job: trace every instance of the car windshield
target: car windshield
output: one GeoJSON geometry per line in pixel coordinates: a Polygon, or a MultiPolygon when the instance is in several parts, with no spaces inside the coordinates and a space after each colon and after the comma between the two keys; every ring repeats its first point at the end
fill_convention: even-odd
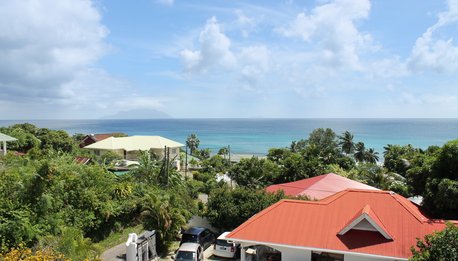
{"type": "Polygon", "coordinates": [[[183,261],[194,261],[195,259],[195,252],[185,251],[179,251],[176,256],[176,260],[183,261]]]}
{"type": "Polygon", "coordinates": [[[183,233],[182,238],[181,242],[183,243],[188,242],[196,243],[198,242],[197,237],[197,235],[189,234],[184,234],[183,233]]]}
{"type": "Polygon", "coordinates": [[[233,244],[228,242],[227,240],[219,239],[216,241],[216,245],[223,246],[233,246],[233,244]]]}

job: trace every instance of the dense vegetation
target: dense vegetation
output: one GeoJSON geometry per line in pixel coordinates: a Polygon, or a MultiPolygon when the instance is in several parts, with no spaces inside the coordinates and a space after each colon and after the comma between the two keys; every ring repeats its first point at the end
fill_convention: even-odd
{"type": "Polygon", "coordinates": [[[168,244],[174,240],[180,229],[197,210],[197,205],[185,183],[181,179],[176,171],[163,172],[164,162],[156,161],[145,152],[140,159],[140,166],[127,175],[117,176],[107,170],[104,164],[81,165],[74,162],[74,156],[86,153],[79,150],[77,141],[64,132],[38,128],[29,124],[21,124],[5,128],[0,128],[0,132],[16,137],[19,141],[8,144],[12,150],[28,153],[24,156],[16,156],[11,152],[0,160],[0,253],[21,246],[42,249],[52,248],[55,253],[60,253],[73,260],[94,259],[100,254],[92,243],[103,239],[111,233],[124,227],[142,223],[146,229],[156,229],[159,233],[159,250],[167,248],[168,244]]]}
{"type": "Polygon", "coordinates": [[[452,223],[448,223],[446,228],[442,231],[431,234],[425,236],[424,240],[418,239],[417,244],[417,248],[412,247],[411,250],[413,254],[412,258],[409,259],[412,261],[437,261],[458,260],[458,227],[452,223]]]}
{"type": "Polygon", "coordinates": [[[364,143],[355,141],[352,133],[346,132],[339,136],[330,129],[316,129],[305,139],[293,142],[288,148],[271,148],[265,158],[254,157],[243,159],[237,163],[229,162],[229,148],[222,148],[212,157],[209,149],[198,149],[200,141],[195,134],[189,135],[187,143],[194,157],[201,159],[198,163],[193,159],[193,165],[198,165],[199,169],[192,171],[192,178],[185,178],[171,167],[171,163],[156,159],[146,151],[142,153],[139,160],[140,165],[125,175],[117,176],[107,170],[107,166],[119,157],[114,154],[106,154],[101,158],[93,159],[93,165],[80,165],[73,160],[76,155],[88,155],[87,151],[79,149],[78,144],[83,135],[68,136],[67,132],[38,128],[30,124],[19,124],[8,127],[0,128],[0,132],[16,137],[18,141],[9,143],[10,153],[0,159],[0,250],[5,256],[28,251],[32,248],[77,260],[85,258],[95,259],[100,253],[93,243],[105,238],[111,233],[128,226],[143,224],[146,229],[154,229],[159,232],[158,245],[161,250],[166,250],[193,214],[205,215],[214,227],[221,230],[231,230],[264,208],[285,197],[281,194],[270,194],[263,191],[264,187],[272,184],[294,181],[331,172],[386,190],[390,190],[406,196],[420,195],[424,197],[424,205],[435,218],[458,219],[458,140],[449,142],[442,147],[432,146],[425,150],[406,145],[386,145],[383,154],[383,162],[379,162],[380,156],[374,149],[365,147],[364,143]],[[197,200],[201,192],[209,195],[207,204],[197,200]],[[18,157],[12,150],[27,154],[18,157]],[[232,181],[225,181],[223,176],[230,177],[232,181]]]}

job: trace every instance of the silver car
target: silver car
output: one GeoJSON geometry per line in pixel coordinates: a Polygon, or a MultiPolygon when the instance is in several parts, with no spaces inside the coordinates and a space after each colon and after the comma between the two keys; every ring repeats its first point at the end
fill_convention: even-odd
{"type": "Polygon", "coordinates": [[[172,258],[177,261],[200,261],[204,259],[203,256],[203,250],[201,246],[199,244],[195,243],[183,243],[172,258]]]}
{"type": "Polygon", "coordinates": [[[220,235],[217,239],[215,244],[214,247],[213,255],[221,257],[230,258],[234,258],[236,257],[240,250],[240,245],[228,240],[226,240],[226,236],[231,232],[224,232],[224,233],[220,235]]]}

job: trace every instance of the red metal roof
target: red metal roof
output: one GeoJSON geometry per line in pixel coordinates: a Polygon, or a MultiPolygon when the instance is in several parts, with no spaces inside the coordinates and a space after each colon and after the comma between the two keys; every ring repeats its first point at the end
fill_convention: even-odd
{"type": "Polygon", "coordinates": [[[422,238],[427,234],[444,229],[445,221],[429,219],[418,207],[400,195],[387,191],[348,189],[319,201],[283,200],[267,208],[254,216],[230,233],[227,238],[244,241],[296,246],[312,249],[325,249],[337,251],[350,252],[401,258],[407,258],[411,256],[410,247],[416,245],[416,238],[422,238]],[[387,239],[378,232],[352,229],[342,235],[337,234],[355,218],[355,214],[367,213],[392,236],[392,240],[387,239]]]}
{"type": "Polygon", "coordinates": [[[327,197],[331,195],[349,188],[360,189],[367,189],[378,190],[378,189],[362,183],[349,179],[333,173],[328,173],[330,174],[326,174],[314,177],[293,182],[272,185],[267,187],[266,190],[268,192],[275,192],[281,190],[283,190],[286,195],[291,196],[308,196],[312,199],[321,199],[327,197]]]}
{"type": "Polygon", "coordinates": [[[117,135],[122,135],[122,133],[107,133],[103,134],[93,134],[93,138],[94,137],[96,141],[100,141],[106,139],[110,137],[113,137],[117,135]]]}
{"type": "Polygon", "coordinates": [[[91,158],[84,157],[78,156],[77,155],[74,159],[74,161],[78,164],[86,165],[87,164],[91,161],[91,158]]]}
{"type": "Polygon", "coordinates": [[[105,133],[101,134],[92,134],[86,135],[80,143],[80,148],[82,148],[89,145],[102,140],[106,139],[110,137],[121,136],[125,136],[125,134],[121,133],[105,133]]]}

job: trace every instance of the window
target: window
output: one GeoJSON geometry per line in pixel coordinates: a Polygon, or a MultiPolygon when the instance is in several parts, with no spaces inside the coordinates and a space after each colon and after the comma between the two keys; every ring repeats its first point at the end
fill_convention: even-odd
{"type": "Polygon", "coordinates": [[[195,260],[196,253],[195,252],[185,251],[179,251],[176,256],[176,260],[183,261],[191,261],[195,260]]]}
{"type": "Polygon", "coordinates": [[[198,242],[197,237],[197,235],[189,234],[184,234],[183,233],[181,242],[183,243],[187,242],[191,242],[195,243],[198,242]]]}
{"type": "Polygon", "coordinates": [[[325,252],[312,252],[312,261],[343,261],[344,259],[344,255],[340,254],[329,253],[325,252]]]}

